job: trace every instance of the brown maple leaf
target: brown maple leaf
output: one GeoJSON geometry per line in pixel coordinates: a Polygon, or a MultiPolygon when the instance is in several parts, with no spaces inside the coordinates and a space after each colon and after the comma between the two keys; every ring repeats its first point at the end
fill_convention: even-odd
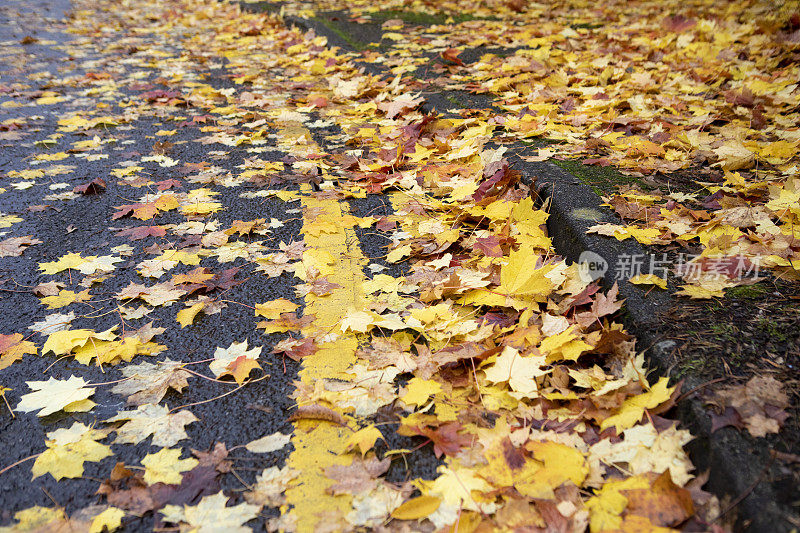
{"type": "Polygon", "coordinates": [[[37,349],[35,344],[29,341],[25,340],[23,334],[17,333],[6,335],[0,334],[0,369],[6,368],[23,357],[26,354],[37,354],[37,349]]]}
{"type": "Polygon", "coordinates": [[[143,472],[130,470],[121,462],[117,463],[106,480],[100,486],[96,493],[106,497],[108,503],[134,514],[140,515],[150,511],[160,509],[169,504],[175,505],[194,504],[204,496],[220,491],[219,475],[231,471],[231,462],[227,459],[228,453],[224,443],[216,443],[210,452],[191,451],[199,461],[198,465],[190,471],[184,473],[180,485],[168,485],[160,482],[149,486],[143,479],[143,472]]]}
{"type": "Polygon", "coordinates": [[[341,288],[341,285],[328,281],[328,277],[319,277],[308,283],[299,285],[296,287],[296,291],[299,297],[305,297],[308,293],[312,293],[318,296],[325,296],[331,293],[334,289],[341,288]]]}
{"type": "Polygon", "coordinates": [[[329,493],[336,495],[345,494],[358,494],[371,490],[377,485],[378,477],[386,472],[391,464],[391,459],[387,458],[380,460],[374,457],[369,457],[365,459],[355,456],[351,465],[335,465],[324,469],[327,477],[337,482],[326,489],[329,493]]]}
{"type": "Polygon", "coordinates": [[[86,195],[90,195],[102,193],[106,188],[106,182],[101,178],[96,178],[96,179],[78,186],[74,187],[73,191],[76,193],[80,193],[86,195]]]}
{"type": "Polygon", "coordinates": [[[275,333],[280,332],[299,331],[311,324],[316,319],[315,315],[311,314],[298,317],[296,313],[282,313],[278,319],[263,321],[259,322],[256,327],[265,330],[265,334],[275,333]]]}
{"type": "Polygon", "coordinates": [[[232,462],[227,459],[228,453],[225,443],[220,442],[216,442],[210,452],[204,452],[192,449],[192,453],[199,461],[199,466],[213,466],[218,472],[225,473],[230,472],[232,468],[232,462]]]}
{"type": "Polygon", "coordinates": [[[462,425],[458,422],[450,422],[436,428],[429,426],[422,427],[418,426],[411,428],[413,434],[420,435],[426,437],[432,441],[436,458],[441,457],[442,454],[453,456],[457,454],[461,448],[472,444],[472,437],[458,432],[462,425]]]}
{"type": "Polygon", "coordinates": [[[0,241],[0,257],[18,257],[30,246],[42,243],[40,239],[35,239],[31,234],[26,236],[18,237],[13,237],[0,241]]]}
{"type": "Polygon", "coordinates": [[[677,526],[686,520],[694,514],[694,505],[689,491],[676,485],[672,480],[670,470],[668,469],[663,473],[657,476],[648,489],[637,489],[620,491],[629,500],[625,511],[625,515],[643,516],[648,518],[651,524],[664,527],[677,526]]]}
{"type": "Polygon", "coordinates": [[[122,373],[127,379],[114,386],[112,392],[127,396],[127,402],[131,405],[158,404],[170,388],[180,393],[188,384],[188,379],[192,375],[184,369],[181,362],[168,359],[155,365],[146,361],[136,365],[128,365],[122,369],[122,373]]]}
{"type": "Polygon", "coordinates": [[[52,296],[57,295],[60,291],[65,285],[64,283],[53,281],[41,283],[33,288],[33,293],[39,297],[52,296]]]}
{"type": "Polygon", "coordinates": [[[238,285],[244,283],[245,279],[235,279],[235,277],[240,270],[240,267],[231,267],[215,274],[213,278],[203,283],[206,292],[209,292],[218,289],[226,290],[238,285]]]}
{"type": "Polygon", "coordinates": [[[116,235],[122,237],[129,237],[130,240],[134,241],[141,240],[148,237],[162,237],[166,235],[166,229],[162,226],[140,226],[129,228],[119,231],[116,235]]]}
{"type": "Polygon", "coordinates": [[[172,282],[175,286],[187,284],[190,285],[197,285],[200,287],[204,287],[205,282],[214,278],[215,274],[209,269],[205,267],[198,267],[186,273],[173,275],[172,282]]]}
{"type": "Polygon", "coordinates": [[[255,360],[243,355],[233,360],[220,375],[220,377],[228,375],[232,376],[237,384],[241,385],[248,377],[252,370],[257,368],[261,368],[260,364],[255,360]]]}
{"type": "Polygon", "coordinates": [[[624,303],[624,300],[617,300],[618,290],[618,286],[616,282],[606,294],[598,293],[589,311],[583,313],[579,313],[575,315],[577,322],[585,326],[589,326],[602,317],[610,315],[619,311],[624,303]]]}
{"type": "Polygon", "coordinates": [[[475,249],[481,252],[488,257],[501,257],[504,255],[500,243],[500,239],[496,236],[485,237],[476,239],[475,249]]]}
{"type": "Polygon", "coordinates": [[[449,48],[440,54],[441,58],[445,60],[445,62],[451,63],[460,66],[465,66],[464,62],[457,56],[462,52],[454,48],[449,48]]]}
{"type": "Polygon", "coordinates": [[[295,361],[297,361],[316,352],[318,348],[313,338],[294,339],[290,337],[277,343],[273,349],[273,353],[277,354],[281,353],[295,361]]]}
{"type": "Polygon", "coordinates": [[[182,188],[182,184],[179,180],[173,179],[167,179],[159,181],[155,182],[158,190],[161,191],[168,190],[172,188],[182,188]]]}

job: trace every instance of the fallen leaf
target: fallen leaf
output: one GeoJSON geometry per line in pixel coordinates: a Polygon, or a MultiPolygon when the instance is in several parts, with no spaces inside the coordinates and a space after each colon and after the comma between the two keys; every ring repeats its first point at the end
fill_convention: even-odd
{"type": "Polygon", "coordinates": [[[279,432],[265,436],[259,439],[252,441],[244,446],[247,450],[253,453],[269,453],[283,449],[291,441],[291,434],[285,434],[279,432]]]}
{"type": "Polygon", "coordinates": [[[155,453],[146,455],[141,462],[145,468],[145,472],[143,478],[144,482],[150,485],[157,483],[163,483],[171,485],[176,485],[182,483],[182,474],[187,471],[191,470],[200,463],[195,458],[180,459],[181,451],[182,450],[163,448],[155,453]]]}
{"type": "Polygon", "coordinates": [[[70,412],[81,412],[91,410],[96,404],[88,399],[96,390],[91,387],[86,387],[87,383],[82,377],[72,376],[65,380],[58,380],[52,377],[47,381],[30,381],[26,383],[33,392],[23,395],[16,409],[25,412],[38,411],[37,416],[42,417],[63,410],[70,412]]]}
{"type": "Polygon", "coordinates": [[[17,334],[4,335],[0,334],[0,370],[6,368],[15,362],[19,360],[26,354],[36,355],[38,351],[36,346],[33,342],[25,340],[24,334],[15,333],[17,334]]]}
{"type": "Polygon", "coordinates": [[[243,525],[257,516],[260,506],[247,503],[242,503],[231,507],[226,506],[228,498],[220,492],[214,495],[203,497],[197,505],[193,506],[185,505],[181,507],[174,505],[167,505],[160,511],[165,521],[177,524],[184,523],[199,531],[226,531],[234,533],[242,533],[251,532],[250,528],[243,525]]]}
{"type": "Polygon", "coordinates": [[[341,426],[345,426],[346,422],[343,416],[330,408],[320,405],[304,405],[298,407],[294,413],[288,418],[288,421],[311,420],[321,420],[328,421],[341,426]]]}
{"type": "Polygon", "coordinates": [[[122,373],[126,379],[113,387],[112,392],[127,396],[127,403],[133,405],[158,404],[170,388],[179,393],[188,385],[188,378],[192,375],[183,368],[183,363],[168,358],[156,364],[145,362],[135,365],[128,365],[123,368],[122,373]]]}
{"type": "Polygon", "coordinates": [[[427,517],[438,509],[442,501],[440,498],[433,496],[428,496],[422,495],[405,502],[397,508],[391,514],[392,518],[400,520],[419,520],[427,517]]]}
{"type": "Polygon", "coordinates": [[[241,385],[240,379],[243,381],[253,368],[260,367],[256,361],[262,352],[262,347],[258,346],[248,350],[248,344],[246,340],[241,342],[234,342],[227,348],[218,347],[214,353],[214,359],[208,366],[217,378],[226,375],[233,375],[241,385]],[[245,360],[253,361],[248,364],[245,360]],[[238,377],[234,372],[238,370],[238,377]],[[236,365],[232,370],[231,365],[236,365]]]}
{"type": "Polygon", "coordinates": [[[109,446],[96,442],[108,436],[109,430],[101,430],[88,427],[78,422],[74,422],[70,428],[58,429],[48,433],[46,443],[47,449],[37,457],[32,469],[34,479],[47,473],[51,474],[56,481],[65,478],[78,478],[83,476],[84,470],[83,466],[84,462],[96,462],[114,454],[109,446]]]}
{"type": "Polygon", "coordinates": [[[117,436],[115,443],[126,444],[138,444],[152,435],[151,444],[155,446],[168,447],[172,446],[179,441],[188,438],[185,426],[199,420],[192,413],[186,410],[173,413],[165,406],[150,404],[139,405],[134,411],[123,411],[105,421],[110,423],[124,421],[123,425],[116,430],[117,436]]]}
{"type": "Polygon", "coordinates": [[[384,439],[379,429],[373,425],[370,425],[355,432],[346,440],[346,448],[348,451],[357,447],[363,457],[370,449],[372,449],[378,439],[384,439]]]}
{"type": "Polygon", "coordinates": [[[40,239],[36,239],[31,235],[20,237],[11,237],[0,241],[0,257],[18,257],[30,246],[43,243],[40,239]]]}

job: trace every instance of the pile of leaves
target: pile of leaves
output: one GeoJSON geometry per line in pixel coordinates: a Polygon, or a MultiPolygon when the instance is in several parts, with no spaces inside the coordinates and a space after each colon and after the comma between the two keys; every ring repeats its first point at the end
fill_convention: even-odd
{"type": "Polygon", "coordinates": [[[391,68],[393,73],[415,75],[421,88],[437,87],[492,95],[499,112],[487,109],[475,112],[508,137],[524,140],[546,139],[547,145],[524,158],[535,161],[556,157],[577,158],[587,165],[610,166],[634,177],[660,176],[655,182],[646,180],[607,198],[627,224],[597,226],[594,231],[623,240],[631,237],[646,245],[673,244],[693,256],[688,271],[672,273],[684,284],[678,294],[696,298],[721,297],[725,289],[751,281],[741,271],[751,272],[754,264],[784,279],[798,280],[800,269],[797,228],[800,200],[797,174],[800,139],[798,124],[800,13],[788,3],[780,6],[757,0],[731,5],[714,2],[608,2],[598,5],[569,0],[546,3],[504,1],[414,3],[414,11],[453,15],[430,27],[404,23],[401,18],[383,19],[383,13],[408,13],[405,3],[330,2],[293,3],[294,12],[307,16],[331,10],[343,10],[357,22],[384,21],[380,50],[368,49],[361,56],[391,68]],[[677,171],[689,172],[690,182],[669,177],[677,171]],[[725,267],[738,260],[740,269],[725,267]],[[461,55],[477,58],[463,61],[461,55]]]}
{"type": "MultiPolygon", "coordinates": [[[[0,227],[12,234],[0,243],[2,254],[39,264],[35,293],[46,315],[30,325],[31,335],[9,330],[0,339],[0,369],[5,371],[45,358],[50,374],[13,384],[13,410],[26,425],[56,413],[64,415],[31,457],[33,475],[67,483],[84,476],[87,463],[102,470],[90,493],[74,495],[87,506],[69,514],[58,507],[15,509],[16,529],[71,527],[111,530],[146,515],[160,528],[247,530],[257,519],[272,530],[466,530],[518,528],[601,531],[716,526],[719,504],[703,490],[684,449],[692,435],[664,416],[681,392],[665,378],[651,378],[633,339],[614,318],[624,304],[554,253],[544,226],[548,215],[492,140],[496,131],[524,138],[545,133],[567,141],[565,151],[606,149],[611,162],[638,171],[657,170],[673,149],[679,162],[694,138],[727,165],[729,140],[715,130],[715,140],[659,126],[645,128],[619,110],[658,105],[675,107],[677,127],[694,114],[691,104],[626,95],[627,66],[601,65],[607,93],[569,81],[570,76],[591,78],[579,34],[561,21],[504,26],[520,52],[450,69],[450,81],[501,95],[507,114],[424,114],[417,80],[404,76],[401,62],[390,78],[365,74],[349,57],[327,47],[325,38],[288,28],[277,16],[243,13],[235,3],[177,1],[80,4],[67,25],[75,40],[63,47],[87,69],[50,82],[44,93],[9,85],[3,107],[60,106],[56,130],[35,142],[49,149],[4,176],[4,195],[44,195],[25,213],[0,215],[0,227]],[[265,390],[270,373],[300,367],[294,386],[293,434],[271,432],[252,442],[216,442],[209,451],[189,450],[199,408],[242,388],[265,390]],[[105,214],[115,237],[126,241],[94,256],[82,248],[54,257],[37,257],[38,236],[13,234],[28,215],[68,202],[86,202],[113,192],[123,199],[105,214]],[[235,303],[250,308],[263,342],[239,340],[193,360],[165,332],[206,331],[208,319],[224,325],[235,303]],[[157,120],[148,152],[127,151],[106,174],[76,183],[78,167],[127,149],[125,133],[157,120]],[[276,462],[233,491],[232,450],[278,454],[276,462]],[[231,302],[225,294],[254,282],[292,285],[295,292],[269,301],[231,302]],[[246,214],[245,202],[265,198],[286,203],[284,220],[246,214]],[[128,406],[103,417],[94,399],[104,386],[128,406]],[[437,468],[426,476],[402,476],[402,469],[426,454],[436,456],[437,468]],[[366,257],[358,242],[369,231],[389,242],[382,257],[366,257]],[[218,387],[216,395],[188,404],[179,400],[202,380],[218,387]],[[288,243],[275,237],[291,216],[301,219],[301,238],[288,243]],[[392,207],[386,212],[354,213],[359,200],[376,196],[392,207]],[[136,463],[113,458],[143,443],[151,445],[136,463]],[[98,367],[113,375],[106,383],[84,379],[98,367]],[[188,143],[203,160],[180,158],[180,143],[188,143]],[[609,132],[587,141],[584,124],[609,132]],[[510,79],[487,83],[497,68],[510,79]],[[270,149],[286,155],[269,161],[270,149]]],[[[641,232],[652,240],[674,234],[718,248],[745,238],[776,248],[797,214],[791,200],[796,188],[776,173],[766,186],[775,196],[745,230],[779,219],[768,244],[751,232],[727,236],[721,225],[693,226],[682,219],[700,220],[692,209],[670,205],[641,232]]],[[[730,405],[746,425],[786,405],[759,397],[730,405]]],[[[740,139],[759,152],[796,141],[787,128],[773,128],[765,139],[740,139]]],[[[34,134],[23,113],[4,122],[6,140],[34,134]]],[[[468,26],[448,28],[448,39],[476,38],[468,26]]],[[[795,268],[792,247],[772,265],[795,268]]],[[[532,9],[524,16],[558,17],[559,10],[532,9]]],[[[652,209],[658,198],[627,197],[652,209]]],[[[788,156],[772,163],[779,173],[791,162],[788,156]]],[[[522,17],[512,3],[503,4],[510,17],[522,17]]],[[[717,126],[705,119],[692,122],[698,129],[717,126]]]]}

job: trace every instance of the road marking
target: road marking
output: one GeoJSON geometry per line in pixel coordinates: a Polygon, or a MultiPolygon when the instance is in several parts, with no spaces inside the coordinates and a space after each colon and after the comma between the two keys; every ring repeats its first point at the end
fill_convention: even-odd
{"type": "MultiPolygon", "coordinates": [[[[313,389],[316,382],[321,379],[334,377],[350,368],[357,360],[355,353],[359,341],[354,333],[341,333],[339,324],[349,308],[361,309],[363,305],[362,283],[366,280],[362,269],[368,262],[361,252],[356,232],[343,217],[349,214],[349,204],[333,199],[319,199],[310,195],[311,187],[305,184],[301,188],[304,219],[303,236],[308,249],[329,253],[334,259],[333,272],[328,276],[328,280],[341,286],[326,297],[318,297],[311,293],[306,296],[305,314],[312,314],[317,317],[305,334],[340,334],[334,341],[323,344],[317,352],[303,359],[299,377],[304,390],[313,389]],[[306,230],[307,226],[320,217],[338,227],[336,232],[313,235],[306,230]]],[[[318,420],[297,420],[291,442],[295,450],[289,455],[286,465],[300,472],[297,481],[285,492],[290,515],[295,521],[298,532],[314,531],[324,514],[347,514],[351,509],[352,495],[333,496],[325,490],[334,483],[324,473],[329,466],[350,464],[352,458],[345,454],[346,442],[354,429],[318,420]]],[[[298,137],[305,129],[298,123],[287,124],[279,136],[279,142],[298,137]]]]}

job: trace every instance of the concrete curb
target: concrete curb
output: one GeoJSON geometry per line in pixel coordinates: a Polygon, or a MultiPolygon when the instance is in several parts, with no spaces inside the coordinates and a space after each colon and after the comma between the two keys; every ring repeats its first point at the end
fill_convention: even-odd
{"type": "MultiPolygon", "coordinates": [[[[790,508],[779,505],[776,492],[771,484],[760,482],[768,476],[772,461],[767,444],[733,428],[722,428],[711,435],[711,419],[702,400],[693,395],[679,402],[675,409],[676,418],[696,437],[687,447],[697,472],[711,470],[706,489],[720,497],[723,510],[729,500],[748,494],[737,506],[737,530],[752,532],[790,532],[794,526],[785,518],[793,513],[790,508]]],[[[514,165],[534,184],[539,196],[550,199],[550,215],[548,229],[557,253],[574,262],[583,251],[594,251],[613,266],[622,255],[646,255],[645,249],[633,239],[619,242],[611,238],[585,233],[591,225],[603,223],[622,223],[620,219],[607,208],[601,206],[601,200],[591,189],[570,173],[551,163],[528,163],[520,161],[514,165]]],[[[644,349],[651,367],[658,375],[669,375],[673,362],[671,341],[664,341],[657,327],[665,311],[678,304],[675,298],[657,288],[650,292],[625,280],[618,280],[619,294],[627,301],[623,318],[626,328],[636,336],[638,350],[644,349]]],[[[684,381],[683,390],[687,392],[702,384],[698,379],[690,377],[684,381]]],[[[615,280],[603,278],[604,286],[608,289],[615,280]]]]}
{"type": "MultiPolygon", "coordinates": [[[[711,435],[711,419],[702,401],[693,395],[681,401],[675,410],[678,420],[696,437],[687,447],[698,472],[711,470],[707,488],[722,500],[722,508],[726,509],[726,502],[743,497],[734,510],[738,516],[736,524],[738,531],[788,533],[795,527],[785,518],[794,514],[789,507],[778,503],[777,492],[771,484],[762,482],[768,478],[772,464],[768,445],[732,428],[724,428],[711,435]]],[[[547,225],[556,252],[570,261],[577,261],[583,252],[590,251],[600,255],[609,266],[616,265],[622,256],[649,256],[643,247],[632,239],[621,241],[586,232],[590,226],[603,223],[622,224],[621,218],[602,205],[602,201],[593,190],[574,175],[550,162],[526,162],[517,155],[530,147],[520,143],[510,148],[508,158],[513,167],[522,172],[524,181],[533,188],[539,198],[550,200],[550,215],[547,225]]],[[[667,293],[656,288],[652,290],[632,284],[625,279],[616,280],[610,277],[601,280],[606,289],[618,281],[619,295],[626,300],[625,312],[622,318],[625,325],[637,338],[638,349],[644,349],[651,367],[658,375],[669,375],[673,362],[670,341],[664,341],[657,329],[664,312],[678,304],[677,300],[667,293]]],[[[356,40],[364,45],[377,42],[374,28],[368,29],[340,18],[335,22],[351,33],[348,41],[342,34],[344,30],[336,30],[321,20],[286,16],[285,23],[328,37],[328,45],[340,47],[345,52],[359,53],[351,41],[356,40]]],[[[479,107],[494,107],[488,97],[453,91],[425,93],[429,110],[444,114],[454,106],[451,95],[459,93],[459,99],[479,107]]],[[[356,64],[370,74],[381,75],[387,71],[381,66],[356,60],[356,64]]],[[[685,380],[684,392],[701,385],[700,381],[690,377],[685,380]]],[[[254,4],[244,4],[242,9],[253,9],[254,4]]]]}

